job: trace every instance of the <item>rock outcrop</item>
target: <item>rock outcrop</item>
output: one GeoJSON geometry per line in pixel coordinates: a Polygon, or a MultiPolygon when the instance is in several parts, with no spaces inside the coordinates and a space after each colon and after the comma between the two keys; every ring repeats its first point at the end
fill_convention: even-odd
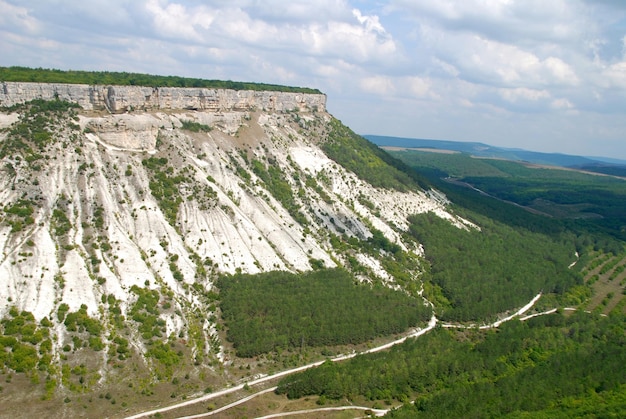
{"type": "Polygon", "coordinates": [[[11,106],[37,99],[51,100],[55,98],[79,104],[84,110],[107,110],[112,113],[121,113],[134,110],[181,110],[188,109],[218,112],[264,110],[269,111],[304,110],[325,112],[326,106],[326,96],[322,94],[262,91],[196,88],[123,86],[16,82],[3,82],[0,91],[0,106],[11,106]]]}

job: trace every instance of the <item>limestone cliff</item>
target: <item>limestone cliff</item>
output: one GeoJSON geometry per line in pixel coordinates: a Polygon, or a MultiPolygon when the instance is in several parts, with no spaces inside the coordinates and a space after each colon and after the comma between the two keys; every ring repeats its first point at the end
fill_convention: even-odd
{"type": "Polygon", "coordinates": [[[38,364],[48,392],[37,396],[62,398],[114,387],[143,398],[156,382],[168,389],[172,376],[191,376],[196,389],[208,387],[204,377],[223,387],[235,371],[220,327],[214,282],[219,275],[280,270],[295,272],[342,266],[353,271],[356,280],[419,292],[421,245],[407,238],[408,216],[429,210],[456,223],[462,222],[416,186],[404,192],[376,188],[328,157],[322,147],[333,129],[332,116],[325,112],[325,95],[221,90],[17,83],[4,83],[0,91],[1,105],[25,104],[0,113],[0,318],[23,323],[50,339],[22,338],[30,356],[29,372],[38,364]],[[397,264],[382,262],[395,254],[370,247],[373,234],[381,234],[405,252],[405,260],[415,261],[401,273],[403,283],[396,278],[397,264]],[[47,103],[31,100],[60,98],[47,103]]]}
{"type": "Polygon", "coordinates": [[[94,85],[33,83],[21,82],[3,82],[0,89],[0,106],[11,106],[37,99],[51,100],[55,98],[79,104],[84,110],[109,110],[112,114],[136,110],[178,110],[187,109],[212,111],[216,112],[261,110],[274,111],[299,110],[324,112],[326,108],[326,95],[319,94],[261,91],[190,88],[94,85]]]}

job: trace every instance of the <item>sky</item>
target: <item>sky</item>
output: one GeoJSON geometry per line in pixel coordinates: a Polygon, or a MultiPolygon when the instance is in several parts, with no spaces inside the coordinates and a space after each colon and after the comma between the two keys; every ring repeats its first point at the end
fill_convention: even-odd
{"type": "Polygon", "coordinates": [[[538,151],[626,159],[626,0],[167,0],[0,0],[0,66],[22,66],[63,69],[121,71],[279,84],[317,88],[327,95],[327,110],[357,133],[417,138],[483,142],[492,145],[538,151]]]}

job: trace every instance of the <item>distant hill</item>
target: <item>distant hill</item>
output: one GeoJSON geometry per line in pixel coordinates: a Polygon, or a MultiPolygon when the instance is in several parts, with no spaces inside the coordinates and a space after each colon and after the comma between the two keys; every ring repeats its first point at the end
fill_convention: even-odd
{"type": "Polygon", "coordinates": [[[497,158],[516,161],[522,161],[531,163],[572,168],[620,176],[626,176],[626,161],[622,160],[593,157],[576,156],[558,153],[543,153],[514,148],[502,148],[478,142],[468,142],[407,138],[372,135],[364,135],[365,138],[379,146],[385,146],[411,148],[424,148],[457,151],[479,157],[492,158],[497,158]]]}

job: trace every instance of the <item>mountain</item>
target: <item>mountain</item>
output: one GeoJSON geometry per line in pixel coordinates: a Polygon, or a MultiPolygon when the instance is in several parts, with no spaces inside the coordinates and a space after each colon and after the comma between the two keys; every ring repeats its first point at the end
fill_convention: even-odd
{"type": "MultiPolygon", "coordinates": [[[[54,399],[57,385],[83,393],[125,381],[119,376],[139,363],[145,382],[171,380],[174,366],[192,371],[199,387],[199,375],[212,375],[217,384],[224,380],[212,370],[231,356],[223,344],[214,284],[220,275],[286,271],[296,273],[341,267],[352,271],[358,280],[407,288],[380,260],[381,247],[420,255],[420,245],[403,237],[409,215],[430,211],[462,228],[472,224],[452,214],[402,172],[384,163],[385,154],[374,148],[360,151],[376,169],[374,182],[389,181],[390,189],[374,186],[333,160],[323,149],[333,148],[339,154],[347,141],[363,141],[325,111],[325,96],[320,94],[192,88],[156,88],[4,82],[0,91],[0,137],[2,222],[0,226],[0,317],[29,326],[38,335],[23,347],[31,357],[4,360],[15,371],[45,371],[49,382],[42,397],[54,399]],[[182,356],[197,359],[183,368],[182,356]]],[[[21,348],[18,341],[3,341],[4,347],[21,348]]],[[[415,267],[408,280],[421,274],[415,267]]],[[[25,341],[27,332],[16,329],[25,341]]]]}
{"type": "MultiPolygon", "coordinates": [[[[441,391],[472,391],[472,397],[453,396],[452,400],[482,400],[476,393],[506,399],[524,383],[517,407],[527,413],[558,406],[578,408],[595,395],[619,407],[624,357],[621,282],[626,260],[618,251],[624,244],[613,240],[615,255],[604,252],[591,237],[533,220],[528,229],[459,205],[438,188],[438,177],[427,177],[356,134],[326,111],[326,96],[313,89],[275,88],[269,85],[212,83],[121,73],[71,74],[34,70],[27,81],[17,76],[0,84],[0,417],[176,417],[214,413],[224,417],[260,416],[326,404],[354,410],[353,415],[395,413],[389,409],[415,399],[415,409],[446,408],[441,391]],[[605,299],[586,306],[593,281],[604,286],[605,299]],[[580,310],[568,318],[563,307],[593,308],[593,315],[580,310]],[[532,388],[557,388],[553,393],[543,391],[540,405],[532,388]],[[574,387],[572,376],[590,377],[574,387]],[[546,369],[549,383],[533,372],[546,369]],[[530,312],[530,322],[514,320],[530,312]]],[[[502,201],[495,210],[517,217],[502,201]]],[[[454,192],[465,201],[483,198],[454,192]]]]}
{"type": "Polygon", "coordinates": [[[367,139],[380,146],[410,148],[428,148],[442,150],[448,150],[466,153],[477,157],[494,158],[526,162],[536,164],[575,168],[602,173],[621,175],[626,174],[626,161],[621,160],[592,157],[575,156],[558,153],[547,153],[530,151],[516,148],[505,148],[493,146],[478,142],[463,142],[443,140],[434,140],[371,135],[363,135],[367,139]]]}

